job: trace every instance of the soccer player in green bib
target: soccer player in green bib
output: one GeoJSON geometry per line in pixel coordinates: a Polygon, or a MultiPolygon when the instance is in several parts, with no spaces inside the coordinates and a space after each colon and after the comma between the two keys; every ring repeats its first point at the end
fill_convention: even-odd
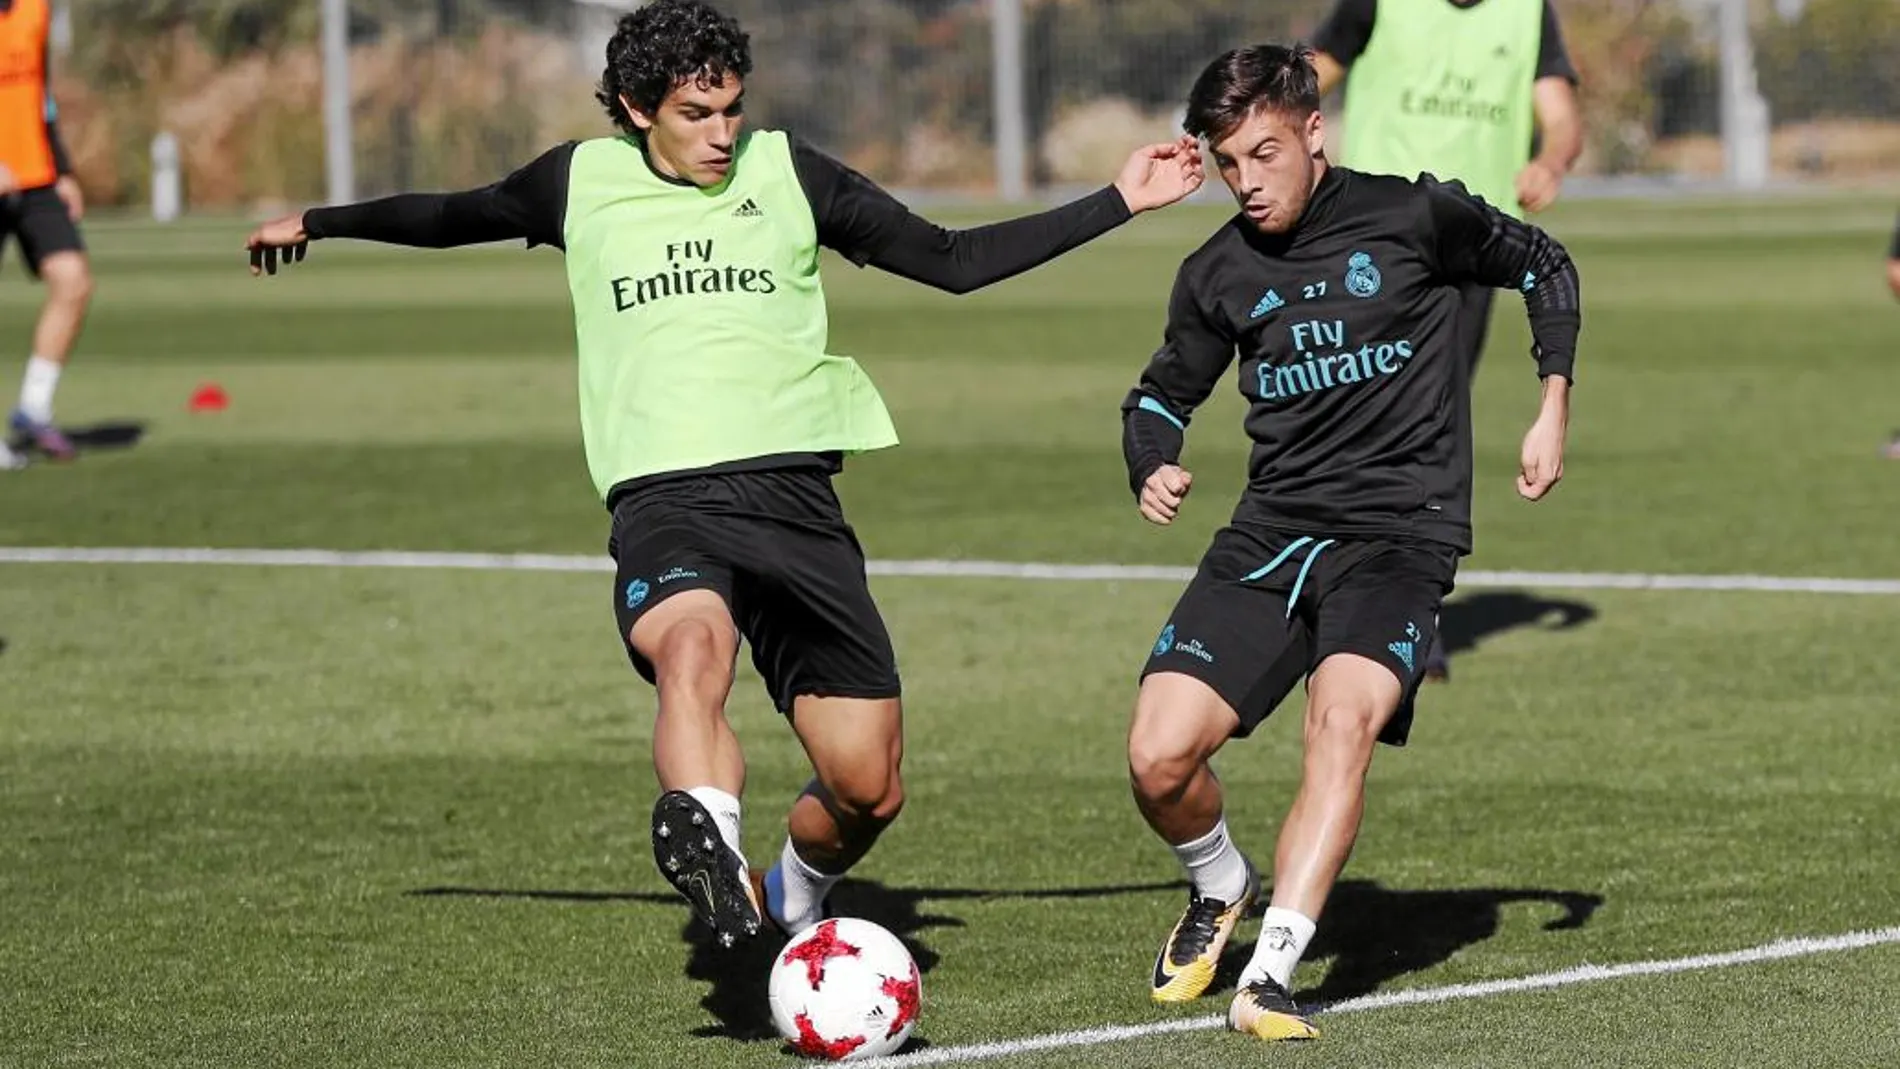
{"type": "MultiPolygon", "coordinates": [[[[1582,123],[1575,90],[1578,77],[1565,48],[1552,0],[1339,0],[1313,36],[1321,95],[1346,80],[1340,164],[1364,172],[1460,180],[1470,192],[1513,218],[1542,211],[1557,199],[1563,179],[1582,152],[1582,123]]],[[[1474,377],[1487,337],[1494,290],[1472,284],[1462,290],[1459,326],[1467,376],[1474,377]]],[[[1450,669],[1442,638],[1437,638],[1426,658],[1426,679],[1448,680],[1450,669]]]]}
{"type": "Polygon", "coordinates": [[[655,862],[724,946],[758,933],[763,922],[794,933],[824,918],[827,892],[866,852],[903,806],[900,683],[891,641],[867,585],[864,556],[831,485],[844,456],[894,445],[898,438],[877,388],[853,360],[829,353],[819,248],[946,291],[963,293],[1026,271],[1199,188],[1201,161],[1191,139],[1136,150],[1112,185],[1054,210],[978,228],[950,232],[921,219],[861,175],[781,131],[742,132],[743,83],[753,64],[740,24],[698,0],[656,0],[623,17],[609,43],[598,97],[621,134],[558,146],[496,184],[468,192],[406,195],[307,212],[268,223],[247,239],[254,273],[304,258],[309,240],[346,237],[429,248],[518,239],[563,249],[576,321],[581,429],[593,484],[610,513],[617,628],[636,670],[659,691],[653,757],[662,793],[651,814],[655,862]],[[790,810],[788,839],[766,875],[755,878],[740,850],[740,799],[746,766],[724,709],[742,636],[779,710],[787,716],[816,773],[790,810]]]}

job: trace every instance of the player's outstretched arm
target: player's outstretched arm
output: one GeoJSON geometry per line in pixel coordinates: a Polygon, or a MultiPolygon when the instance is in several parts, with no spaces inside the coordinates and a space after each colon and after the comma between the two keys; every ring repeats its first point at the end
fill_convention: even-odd
{"type": "Polygon", "coordinates": [[[795,142],[795,162],[801,184],[811,204],[821,243],[863,266],[868,265],[952,293],[966,293],[1025,272],[1106,233],[1138,214],[1174,203],[1198,189],[1204,177],[1200,151],[1191,138],[1146,146],[1130,156],[1115,181],[1090,195],[1051,210],[976,228],[946,229],[921,218],[867,178],[801,142],[795,142]]]}
{"type": "Polygon", "coordinates": [[[1419,180],[1426,193],[1426,221],[1439,270],[1449,280],[1518,289],[1523,297],[1533,336],[1532,354],[1543,382],[1539,413],[1523,442],[1517,489],[1529,501],[1541,500],[1561,480],[1577,343],[1581,327],[1580,281],[1576,267],[1561,244],[1542,229],[1510,217],[1470,194],[1457,182],[1441,183],[1427,175],[1419,180]]]}
{"type": "Polygon", "coordinates": [[[561,246],[568,173],[574,143],[554,148],[498,183],[476,189],[452,193],[409,193],[346,205],[319,208],[269,221],[246,238],[252,274],[275,274],[279,266],[303,261],[312,240],[347,238],[414,247],[445,248],[507,240],[561,246]]]}
{"type": "Polygon", "coordinates": [[[1164,342],[1151,359],[1139,382],[1122,403],[1123,430],[1122,445],[1132,490],[1142,517],[1160,526],[1172,523],[1191,489],[1192,475],[1179,463],[1191,414],[1210,394],[1234,356],[1235,344],[1202,310],[1196,297],[1198,276],[1190,260],[1178,273],[1171,298],[1164,342]]]}

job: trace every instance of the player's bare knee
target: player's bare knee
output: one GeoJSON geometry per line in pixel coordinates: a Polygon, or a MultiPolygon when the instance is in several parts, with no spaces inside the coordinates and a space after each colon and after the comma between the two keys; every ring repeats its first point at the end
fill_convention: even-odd
{"type": "Polygon", "coordinates": [[[1158,677],[1142,687],[1128,739],[1128,762],[1131,781],[1139,796],[1159,801],[1179,797],[1229,732],[1230,726],[1215,713],[1200,710],[1183,698],[1192,696],[1172,692],[1167,682],[1158,677]]]}
{"type": "Polygon", "coordinates": [[[902,811],[905,801],[904,790],[900,776],[894,771],[888,780],[880,798],[869,808],[868,815],[870,821],[879,826],[886,826],[893,822],[902,811]]]}
{"type": "Polygon", "coordinates": [[[1185,791],[1201,761],[1200,756],[1181,740],[1157,731],[1132,732],[1129,743],[1128,759],[1131,782],[1138,794],[1145,798],[1159,800],[1177,798],[1185,791]]]}
{"type": "Polygon", "coordinates": [[[730,685],[734,653],[734,641],[730,634],[710,620],[686,619],[672,624],[657,641],[651,657],[660,689],[682,688],[723,690],[730,685]]]}
{"type": "Polygon", "coordinates": [[[69,307],[83,308],[89,301],[94,289],[93,277],[86,259],[76,254],[64,254],[50,257],[40,266],[41,278],[46,287],[49,301],[69,307]]]}
{"type": "Polygon", "coordinates": [[[1355,763],[1359,756],[1371,753],[1382,725],[1381,711],[1373,700],[1349,697],[1326,700],[1315,704],[1309,711],[1306,723],[1305,740],[1309,755],[1321,754],[1355,763]]]}
{"type": "Polygon", "coordinates": [[[837,816],[843,821],[858,827],[882,828],[895,820],[903,808],[905,797],[900,771],[896,767],[871,765],[834,778],[826,788],[837,816]]]}
{"type": "Polygon", "coordinates": [[[1206,757],[1193,734],[1183,730],[1181,723],[1156,715],[1143,716],[1139,712],[1129,737],[1128,760],[1131,782],[1140,797],[1158,801],[1181,797],[1206,757]]]}

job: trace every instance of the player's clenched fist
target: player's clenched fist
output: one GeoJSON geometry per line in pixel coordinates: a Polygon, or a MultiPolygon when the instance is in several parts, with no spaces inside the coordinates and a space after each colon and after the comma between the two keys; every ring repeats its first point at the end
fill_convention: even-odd
{"type": "Polygon", "coordinates": [[[1191,487],[1192,474],[1177,465],[1163,465],[1150,475],[1143,484],[1139,498],[1139,509],[1144,518],[1158,525],[1171,524],[1191,487]]]}

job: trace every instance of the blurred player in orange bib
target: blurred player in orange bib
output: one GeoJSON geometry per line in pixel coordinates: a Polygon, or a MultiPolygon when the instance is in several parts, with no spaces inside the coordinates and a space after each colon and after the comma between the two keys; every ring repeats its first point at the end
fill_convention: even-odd
{"type": "Polygon", "coordinates": [[[0,445],[0,468],[21,467],[32,450],[59,460],[72,459],[75,450],[53,421],[53,400],[60,374],[83,322],[92,289],[91,271],[76,223],[83,214],[83,197],[57,132],[57,109],[50,90],[48,57],[51,14],[48,0],[0,0],[0,256],[9,238],[17,239],[29,269],[46,284],[47,296],[33,336],[33,345],[18,401],[6,419],[9,442],[0,445]]]}

